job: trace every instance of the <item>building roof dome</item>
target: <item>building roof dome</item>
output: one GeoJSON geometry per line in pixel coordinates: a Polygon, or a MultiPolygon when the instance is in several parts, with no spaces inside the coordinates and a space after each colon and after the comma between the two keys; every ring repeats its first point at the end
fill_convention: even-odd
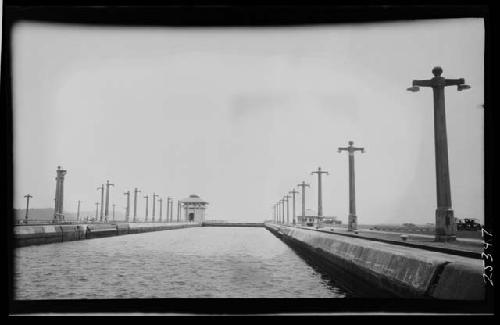
{"type": "Polygon", "coordinates": [[[189,197],[181,200],[182,203],[186,203],[188,204],[193,203],[208,204],[208,202],[207,202],[202,199],[197,195],[195,194],[191,194],[189,197]]]}

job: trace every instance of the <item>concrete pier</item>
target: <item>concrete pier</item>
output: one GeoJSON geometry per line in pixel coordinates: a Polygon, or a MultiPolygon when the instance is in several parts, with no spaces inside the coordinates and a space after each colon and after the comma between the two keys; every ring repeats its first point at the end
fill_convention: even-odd
{"type": "Polygon", "coordinates": [[[41,225],[33,226],[25,225],[15,226],[14,231],[15,243],[16,247],[21,247],[33,245],[38,245],[62,242],[115,236],[165,230],[177,229],[191,227],[200,227],[201,223],[172,223],[168,224],[152,223],[130,223],[124,222],[122,223],[105,223],[83,224],[61,225],[41,225]]]}
{"type": "Polygon", "coordinates": [[[291,246],[300,248],[335,269],[364,280],[383,291],[388,292],[397,297],[412,298],[427,298],[461,300],[483,300],[485,296],[485,290],[483,278],[483,264],[482,260],[416,248],[408,247],[370,240],[345,236],[308,229],[272,224],[265,224],[268,230],[291,246]]]}
{"type": "Polygon", "coordinates": [[[202,222],[202,226],[205,227],[265,227],[265,223],[244,223],[226,222],[202,222]]]}

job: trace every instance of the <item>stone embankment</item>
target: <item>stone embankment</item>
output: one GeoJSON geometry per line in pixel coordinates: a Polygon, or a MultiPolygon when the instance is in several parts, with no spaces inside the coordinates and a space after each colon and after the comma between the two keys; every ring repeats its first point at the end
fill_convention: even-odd
{"type": "Polygon", "coordinates": [[[483,276],[483,262],[479,259],[470,258],[422,249],[357,238],[350,237],[307,229],[273,224],[266,224],[267,229],[291,246],[301,250],[318,261],[323,265],[330,269],[331,273],[340,272],[361,280],[374,287],[393,296],[408,298],[429,298],[463,300],[485,300],[485,292],[483,276]]]}
{"type": "Polygon", "coordinates": [[[14,231],[15,245],[18,247],[33,245],[50,244],[50,243],[71,241],[131,234],[191,227],[199,227],[200,223],[96,223],[94,224],[55,225],[40,225],[28,226],[30,225],[15,226],[14,231]]]}

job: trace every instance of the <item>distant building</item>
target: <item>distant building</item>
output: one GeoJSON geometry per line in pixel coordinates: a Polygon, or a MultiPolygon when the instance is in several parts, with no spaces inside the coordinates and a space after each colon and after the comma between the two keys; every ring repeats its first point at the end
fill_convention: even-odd
{"type": "Polygon", "coordinates": [[[298,222],[299,225],[306,226],[313,226],[318,224],[318,222],[324,224],[338,225],[342,223],[341,221],[336,218],[338,217],[332,216],[326,216],[318,217],[316,211],[315,211],[311,209],[306,209],[305,212],[305,216],[303,219],[300,211],[299,214],[297,218],[298,222]]]}
{"type": "Polygon", "coordinates": [[[205,213],[206,207],[209,203],[203,200],[196,194],[193,194],[186,198],[180,201],[184,210],[184,220],[190,222],[203,222],[205,219],[205,213]]]}

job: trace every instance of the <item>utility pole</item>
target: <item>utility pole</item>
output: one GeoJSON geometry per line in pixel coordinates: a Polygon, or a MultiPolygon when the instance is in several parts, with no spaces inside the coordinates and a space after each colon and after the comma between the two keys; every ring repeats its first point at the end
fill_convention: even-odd
{"type": "Polygon", "coordinates": [[[29,206],[29,202],[30,198],[31,198],[33,197],[29,194],[28,194],[24,196],[27,200],[27,205],[26,209],[25,222],[27,225],[28,221],[28,216],[29,206]]]}
{"type": "Polygon", "coordinates": [[[348,151],[349,176],[349,204],[348,227],[348,231],[352,231],[357,230],[357,219],[355,205],[355,178],[354,159],[354,155],[355,151],[361,151],[361,153],[365,153],[364,148],[358,148],[353,146],[354,141],[348,141],[349,147],[339,147],[338,152],[344,151],[348,151]]]}
{"type": "Polygon", "coordinates": [[[145,220],[147,223],[148,219],[148,200],[149,196],[147,195],[143,197],[146,199],[146,207],[145,220]]]}
{"type": "Polygon", "coordinates": [[[321,176],[322,174],[326,174],[328,175],[330,174],[326,171],[322,171],[320,166],[318,169],[319,170],[311,172],[311,176],[313,174],[318,174],[318,226],[320,221],[320,220],[323,215],[322,202],[322,187],[321,176]]]}
{"type": "Polygon", "coordinates": [[[114,186],[114,184],[109,183],[109,180],[107,180],[106,187],[106,199],[105,214],[105,218],[106,222],[108,221],[109,211],[109,188],[110,186],[114,186]]]}
{"type": "Polygon", "coordinates": [[[157,197],[159,196],[154,193],[153,194],[152,199],[153,203],[152,201],[153,205],[152,210],[152,222],[155,222],[155,201],[156,197],[157,197]]]}
{"type": "Polygon", "coordinates": [[[305,221],[305,187],[310,187],[310,185],[305,183],[305,181],[304,181],[300,184],[298,184],[299,188],[300,186],[302,190],[302,223],[306,222],[305,221]]]}
{"type": "Polygon", "coordinates": [[[133,222],[136,222],[137,214],[137,194],[141,192],[141,191],[136,188],[134,190],[134,213],[133,222]]]}
{"type": "Polygon", "coordinates": [[[160,208],[159,217],[160,215],[159,221],[161,224],[162,220],[162,204],[163,200],[161,197],[157,200],[159,201],[160,208]]]}
{"type": "Polygon", "coordinates": [[[127,199],[126,211],[125,215],[126,221],[127,222],[129,221],[130,207],[130,191],[128,191],[123,194],[126,195],[127,199]]]}
{"type": "Polygon", "coordinates": [[[429,87],[433,89],[434,101],[434,132],[435,154],[437,201],[435,233],[435,241],[456,241],[456,224],[452,207],[450,183],[448,160],[448,151],[445,108],[445,94],[444,89],[448,86],[457,86],[457,90],[460,91],[471,88],[465,84],[464,78],[456,79],[446,79],[440,75],[444,72],[441,67],[434,67],[432,71],[434,77],[428,80],[413,80],[412,86],[406,90],[415,92],[420,90],[420,87],[429,87]]]}
{"type": "Polygon", "coordinates": [[[293,190],[288,193],[292,194],[293,204],[293,224],[294,226],[296,222],[295,219],[296,214],[295,209],[295,195],[299,193],[299,192],[294,189],[291,189],[293,190]]]}
{"type": "MultiPolygon", "coordinates": [[[[104,211],[104,192],[105,194],[104,188],[104,184],[102,184],[100,188],[99,186],[97,189],[99,191],[100,189],[101,193],[101,202],[100,219],[101,223],[103,221],[104,211]]],[[[97,222],[97,217],[96,220],[97,222]]]]}

